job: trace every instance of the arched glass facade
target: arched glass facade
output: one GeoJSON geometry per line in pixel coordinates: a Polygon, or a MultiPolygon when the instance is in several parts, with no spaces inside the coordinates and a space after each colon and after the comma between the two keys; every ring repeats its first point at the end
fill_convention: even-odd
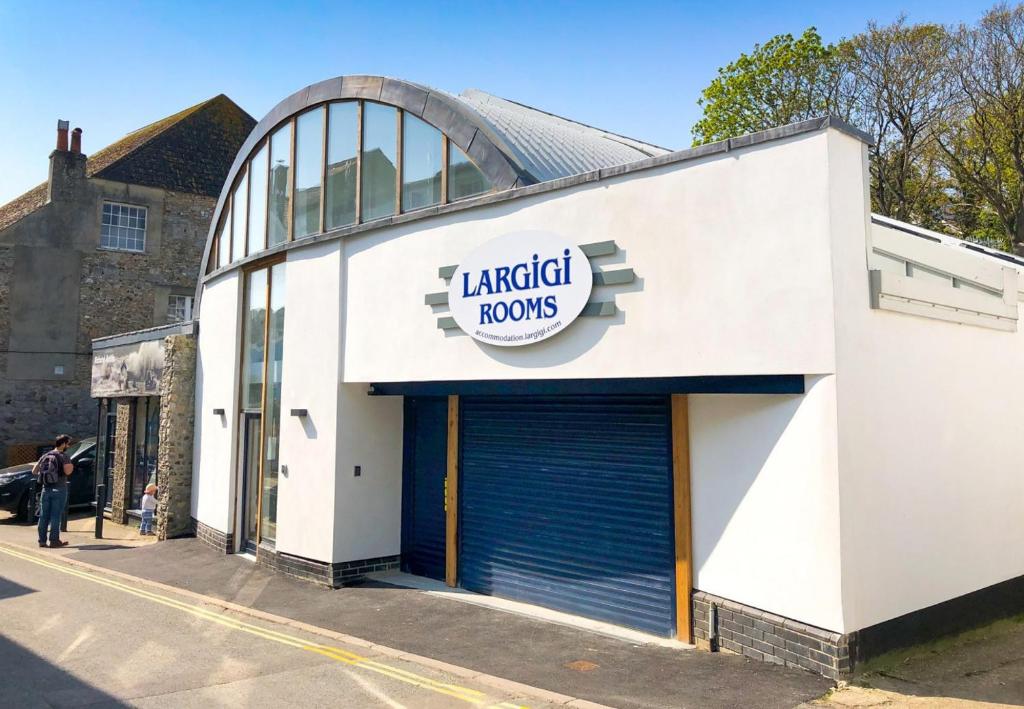
{"type": "Polygon", "coordinates": [[[297,240],[342,227],[468,198],[492,190],[492,185],[470,158],[439,129],[395,106],[368,100],[342,100],[314,106],[288,119],[257,144],[235,179],[216,234],[209,270],[215,270],[285,242],[297,240]]]}

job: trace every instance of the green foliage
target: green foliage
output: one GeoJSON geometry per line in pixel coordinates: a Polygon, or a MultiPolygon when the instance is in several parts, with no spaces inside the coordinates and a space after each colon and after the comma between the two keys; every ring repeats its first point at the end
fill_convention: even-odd
{"type": "Polygon", "coordinates": [[[835,102],[845,54],[843,47],[823,44],[817,30],[811,26],[798,39],[789,34],[776,35],[763,45],[756,45],[750,54],[744,54],[724,68],[720,68],[717,76],[703,92],[698,104],[703,107],[703,117],[693,128],[694,146],[827,114],[835,102]]]}
{"type": "Polygon", "coordinates": [[[796,39],[790,34],[777,35],[721,69],[698,99],[704,113],[692,130],[695,146],[832,113],[862,128],[874,139],[869,149],[871,206],[879,213],[957,235],[970,240],[1024,253],[1024,3],[1017,6],[997,5],[975,24],[950,27],[932,24],[909,24],[904,17],[882,27],[872,22],[859,34],[835,44],[824,44],[813,26],[796,39]]]}

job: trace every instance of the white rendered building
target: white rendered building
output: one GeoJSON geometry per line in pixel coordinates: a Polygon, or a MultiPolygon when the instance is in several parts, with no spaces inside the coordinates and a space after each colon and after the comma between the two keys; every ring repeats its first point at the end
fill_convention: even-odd
{"type": "Polygon", "coordinates": [[[870,214],[865,135],[832,119],[815,120],[675,153],[474,91],[455,96],[398,80],[345,76],[308,87],[281,102],[258,125],[241,150],[220,198],[196,300],[199,322],[193,510],[199,536],[228,552],[246,552],[287,573],[339,586],[375,570],[397,568],[491,594],[839,676],[857,659],[963,620],[962,603],[994,613],[1021,600],[1024,571],[1024,482],[1021,459],[1024,346],[1018,324],[1024,261],[870,214]]]}

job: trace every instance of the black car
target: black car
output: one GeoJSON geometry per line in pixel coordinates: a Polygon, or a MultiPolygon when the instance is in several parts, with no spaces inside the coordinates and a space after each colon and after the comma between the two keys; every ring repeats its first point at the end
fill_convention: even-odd
{"type": "MultiPolygon", "coordinates": [[[[36,518],[38,513],[38,493],[32,471],[34,463],[29,463],[0,469],[0,509],[15,513],[20,521],[30,521],[36,518]]],[[[95,468],[96,438],[86,438],[68,448],[66,452],[74,465],[74,471],[69,480],[69,506],[73,507],[89,505],[95,501],[95,468]]]]}

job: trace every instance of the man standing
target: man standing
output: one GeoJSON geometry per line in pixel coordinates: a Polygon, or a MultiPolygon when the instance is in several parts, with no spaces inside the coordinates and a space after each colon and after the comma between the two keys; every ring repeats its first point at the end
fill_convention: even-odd
{"type": "Polygon", "coordinates": [[[65,547],[68,543],[59,539],[61,518],[66,505],[68,490],[67,478],[71,475],[74,467],[69,458],[65,453],[71,442],[70,436],[60,434],[55,441],[55,448],[41,457],[32,471],[36,474],[37,486],[41,489],[40,514],[38,525],[38,539],[40,547],[47,547],[47,531],[49,527],[49,548],[65,547]]]}

